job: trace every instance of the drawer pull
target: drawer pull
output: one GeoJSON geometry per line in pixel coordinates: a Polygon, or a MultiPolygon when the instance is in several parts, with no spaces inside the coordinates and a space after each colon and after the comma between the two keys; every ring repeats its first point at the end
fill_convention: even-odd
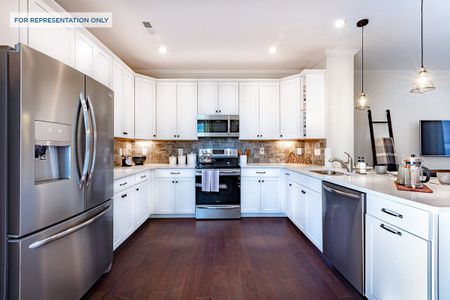
{"type": "Polygon", "coordinates": [[[127,182],[126,182],[119,184],[119,186],[123,186],[127,184],[127,182]]]}
{"type": "Polygon", "coordinates": [[[302,190],[301,191],[302,194],[306,194],[306,191],[302,190]]]}
{"type": "Polygon", "coordinates": [[[380,224],[380,227],[385,230],[394,234],[401,236],[402,234],[401,232],[391,228],[392,227],[387,226],[383,224],[380,224]]]}
{"type": "Polygon", "coordinates": [[[401,219],[403,219],[403,215],[388,209],[384,208],[382,208],[381,211],[389,215],[400,218],[401,219]]]}
{"type": "Polygon", "coordinates": [[[127,197],[127,194],[123,194],[122,196],[121,194],[121,198],[123,198],[127,197]]]}
{"type": "Polygon", "coordinates": [[[170,172],[171,175],[178,175],[181,173],[179,172],[170,172]]]}
{"type": "Polygon", "coordinates": [[[266,174],[266,172],[264,171],[256,171],[256,174],[266,174]]]}
{"type": "Polygon", "coordinates": [[[285,173],[285,175],[290,176],[290,173],[285,173]]]}
{"type": "Polygon", "coordinates": [[[146,175],[142,175],[141,178],[146,178],[146,175]]]}

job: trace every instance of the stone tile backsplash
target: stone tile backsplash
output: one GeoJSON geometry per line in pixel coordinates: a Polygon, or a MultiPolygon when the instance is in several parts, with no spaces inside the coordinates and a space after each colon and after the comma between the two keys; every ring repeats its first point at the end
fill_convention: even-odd
{"type": "Polygon", "coordinates": [[[324,165],[324,149],[326,146],[326,140],[309,140],[287,141],[243,141],[236,138],[202,138],[197,141],[139,141],[116,139],[114,147],[115,161],[116,166],[121,164],[121,159],[119,153],[121,148],[123,154],[128,154],[141,156],[144,150],[147,154],[146,163],[168,163],[169,155],[177,155],[177,149],[182,148],[185,154],[193,152],[198,154],[198,149],[205,148],[213,148],[217,149],[224,148],[237,148],[243,151],[248,148],[251,153],[248,159],[248,163],[286,163],[290,153],[296,153],[296,148],[302,148],[302,157],[307,158],[314,164],[319,165],[324,165]],[[321,149],[319,156],[314,155],[314,149],[321,149]],[[260,148],[264,148],[264,154],[260,154],[260,148]]]}

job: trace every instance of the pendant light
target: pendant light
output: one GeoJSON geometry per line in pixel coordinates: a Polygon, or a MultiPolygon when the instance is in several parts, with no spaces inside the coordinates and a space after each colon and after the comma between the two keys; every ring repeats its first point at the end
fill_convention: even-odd
{"type": "Polygon", "coordinates": [[[369,23],[369,19],[362,19],[357,22],[357,27],[361,28],[361,34],[362,32],[361,39],[361,58],[362,56],[361,63],[361,92],[355,103],[355,109],[358,110],[366,110],[370,108],[367,96],[365,95],[364,88],[364,27],[369,23]]]}
{"type": "Polygon", "coordinates": [[[423,57],[423,4],[423,0],[421,0],[421,69],[420,69],[413,87],[411,90],[411,93],[418,93],[422,94],[424,93],[435,89],[430,76],[426,69],[424,68],[423,57]]]}

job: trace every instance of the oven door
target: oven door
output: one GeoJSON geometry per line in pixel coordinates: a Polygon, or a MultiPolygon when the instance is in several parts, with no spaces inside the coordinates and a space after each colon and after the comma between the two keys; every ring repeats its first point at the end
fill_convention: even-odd
{"type": "Polygon", "coordinates": [[[224,169],[219,171],[219,192],[203,192],[201,186],[202,181],[201,170],[196,172],[196,205],[240,205],[240,170],[231,169],[229,170],[224,169]]]}

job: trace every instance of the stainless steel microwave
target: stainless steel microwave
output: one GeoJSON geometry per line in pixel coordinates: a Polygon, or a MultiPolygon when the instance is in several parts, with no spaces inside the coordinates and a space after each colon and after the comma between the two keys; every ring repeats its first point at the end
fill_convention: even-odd
{"type": "Polygon", "coordinates": [[[239,137],[239,115],[197,115],[197,137],[239,137]]]}

